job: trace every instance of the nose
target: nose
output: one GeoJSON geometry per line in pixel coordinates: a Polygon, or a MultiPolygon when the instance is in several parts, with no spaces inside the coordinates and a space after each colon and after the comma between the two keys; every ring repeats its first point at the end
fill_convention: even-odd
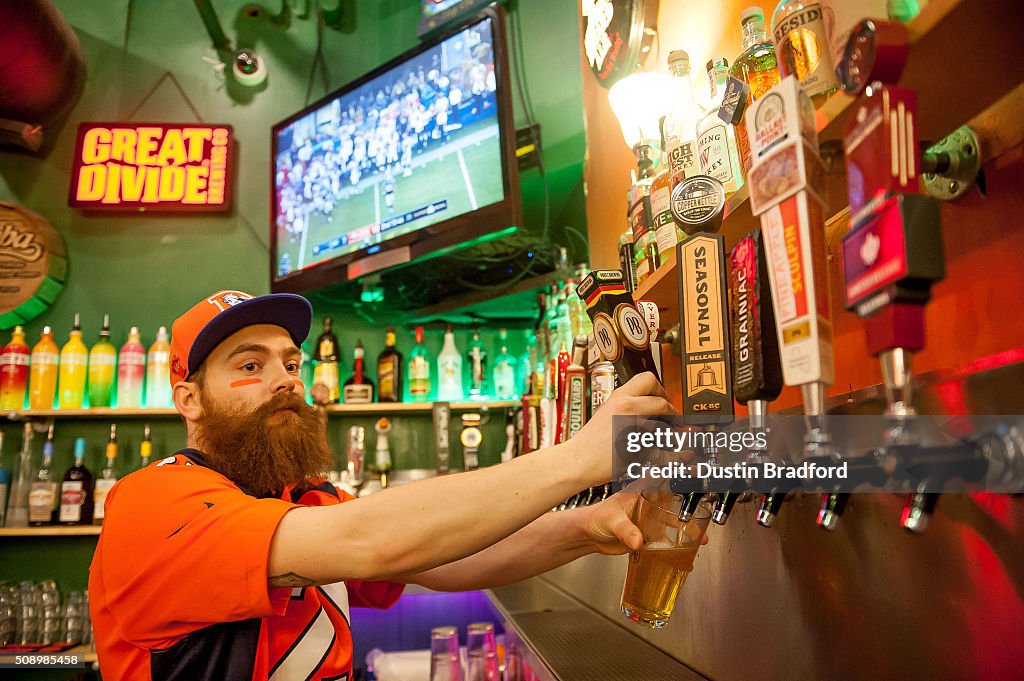
{"type": "Polygon", "coordinates": [[[285,393],[293,391],[297,383],[297,378],[289,372],[282,363],[271,382],[271,389],[273,394],[285,393]]]}

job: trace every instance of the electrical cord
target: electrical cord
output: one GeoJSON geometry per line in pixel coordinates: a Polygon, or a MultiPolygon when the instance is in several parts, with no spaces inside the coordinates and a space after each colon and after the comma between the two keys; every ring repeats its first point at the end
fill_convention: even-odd
{"type": "Polygon", "coordinates": [[[321,75],[322,87],[325,94],[329,91],[329,76],[328,67],[323,52],[323,21],[322,10],[317,10],[316,17],[316,45],[310,69],[305,96],[305,105],[308,106],[312,92],[314,79],[316,74],[319,69],[321,75]]]}

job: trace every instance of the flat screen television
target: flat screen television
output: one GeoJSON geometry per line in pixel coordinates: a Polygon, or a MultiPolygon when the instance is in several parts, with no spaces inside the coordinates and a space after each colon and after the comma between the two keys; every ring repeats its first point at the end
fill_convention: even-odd
{"type": "Polygon", "coordinates": [[[299,292],[354,279],[371,272],[420,260],[521,227],[521,214],[503,13],[500,7],[490,7],[451,30],[416,47],[272,127],[271,290],[299,292]]]}

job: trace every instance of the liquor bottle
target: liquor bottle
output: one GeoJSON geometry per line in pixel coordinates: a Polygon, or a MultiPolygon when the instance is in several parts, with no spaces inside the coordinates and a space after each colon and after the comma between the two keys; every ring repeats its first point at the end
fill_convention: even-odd
{"type": "MultiPolygon", "coordinates": [[[[656,236],[653,227],[653,219],[651,213],[650,193],[654,178],[653,161],[651,157],[652,149],[647,145],[639,145],[634,149],[638,160],[636,178],[628,193],[629,219],[634,238],[634,261],[636,273],[636,285],[642,284],[660,265],[656,236]]],[[[558,346],[552,342],[549,346],[550,352],[556,353],[558,346]]]]}
{"type": "Polygon", "coordinates": [[[339,345],[336,337],[332,331],[332,320],[329,316],[323,319],[323,331],[317,340],[316,346],[313,356],[314,363],[313,382],[311,389],[314,394],[314,400],[329,403],[337,403],[340,399],[340,368],[339,345]]]}
{"type": "MultiPolygon", "coordinates": [[[[0,455],[0,527],[5,527],[7,503],[11,484],[11,473],[4,463],[0,455]]],[[[2,448],[3,434],[0,430],[0,448],[2,448]]]]}
{"type": "Polygon", "coordinates": [[[464,394],[462,383],[462,358],[457,349],[451,325],[446,326],[443,348],[438,357],[438,401],[455,401],[463,399],[464,394]]]}
{"type": "Polygon", "coordinates": [[[423,327],[419,326],[415,330],[415,343],[410,353],[408,367],[410,398],[411,402],[426,402],[430,400],[431,386],[429,353],[424,343],[424,332],[423,327]]]}
{"type": "Polygon", "coordinates": [[[668,65],[671,77],[671,97],[668,110],[662,128],[670,175],[670,187],[673,188],[685,179],[700,174],[700,167],[697,155],[696,132],[697,123],[703,112],[693,95],[689,54],[682,50],[671,51],[668,57],[668,65]]]}
{"type": "Polygon", "coordinates": [[[469,370],[469,400],[487,399],[487,388],[486,384],[487,370],[487,353],[481,340],[478,328],[474,328],[473,335],[467,353],[467,359],[469,370]]]}
{"type": "Polygon", "coordinates": [[[74,323],[67,342],[60,352],[59,360],[58,407],[68,409],[79,409],[83,407],[84,402],[88,360],[88,349],[82,340],[82,333],[80,325],[80,315],[76,313],[74,317],[74,323]]]}
{"type": "Polygon", "coordinates": [[[378,357],[377,364],[377,370],[378,402],[401,402],[403,398],[403,356],[395,347],[396,340],[394,327],[388,326],[386,332],[385,348],[378,357]]]}
{"type": "Polygon", "coordinates": [[[313,385],[313,369],[312,356],[309,351],[309,340],[305,341],[300,345],[301,360],[300,377],[303,387],[304,396],[307,401],[311,403],[311,389],[313,385]]]}
{"type": "Polygon", "coordinates": [[[93,476],[84,463],[86,444],[85,438],[77,438],[75,442],[74,457],[74,464],[66,471],[61,484],[59,518],[60,523],[66,525],[73,525],[90,524],[92,520],[93,508],[93,476]]]}
{"type": "Polygon", "coordinates": [[[167,330],[165,326],[161,326],[158,330],[156,341],[150,346],[147,356],[146,365],[146,395],[145,406],[153,408],[166,408],[172,406],[169,362],[170,348],[167,330]]]}
{"type": "Polygon", "coordinates": [[[797,78],[816,107],[820,107],[839,87],[839,81],[833,65],[821,5],[817,2],[802,0],[781,0],[774,11],[772,19],[772,30],[775,41],[777,60],[783,78],[793,75],[797,78]]]}
{"type": "Polygon", "coordinates": [[[58,485],[51,467],[52,466],[54,426],[52,422],[48,429],[47,438],[42,451],[42,463],[35,475],[29,491],[29,512],[28,521],[30,526],[41,526],[54,524],[56,520],[57,498],[57,489],[58,485]]]}
{"type": "Polygon", "coordinates": [[[361,340],[357,340],[354,352],[354,366],[352,375],[346,381],[343,388],[343,402],[348,403],[370,403],[374,401],[374,384],[366,375],[364,364],[364,350],[361,340]]]}
{"type": "Polygon", "coordinates": [[[584,302],[576,293],[576,287],[590,271],[589,264],[583,263],[576,266],[575,278],[569,281],[567,289],[567,296],[571,321],[571,333],[574,339],[576,335],[589,335],[593,330],[592,323],[586,312],[586,306],[584,302]]]}
{"type": "Polygon", "coordinates": [[[659,260],[663,261],[668,259],[670,253],[674,252],[675,247],[678,242],[685,238],[685,234],[676,225],[671,208],[671,175],[668,168],[664,168],[656,175],[651,185],[650,200],[654,234],[659,256],[659,260]]]}
{"type": "MultiPolygon", "coordinates": [[[[748,84],[750,88],[748,103],[757,101],[781,80],[774,45],[766,29],[763,11],[758,7],[750,7],[741,12],[741,23],[743,38],[742,47],[743,51],[733,64],[730,75],[748,84]]],[[[745,174],[750,168],[750,147],[745,118],[735,128],[742,168],[745,174]]]]}
{"type": "Polygon", "coordinates": [[[139,468],[141,469],[145,468],[149,465],[152,454],[152,449],[151,430],[149,424],[145,424],[143,439],[140,444],[140,448],[139,452],[140,456],[140,463],[139,468]]]}
{"type": "Polygon", "coordinates": [[[516,360],[508,353],[507,344],[507,333],[506,329],[499,329],[499,351],[495,359],[494,372],[494,385],[495,399],[502,400],[516,399],[518,395],[516,380],[516,360]]]}
{"type": "Polygon", "coordinates": [[[119,352],[118,361],[118,406],[122,408],[138,408],[142,406],[142,400],[145,374],[146,350],[140,339],[138,327],[131,327],[128,339],[119,352]]]}
{"type": "Polygon", "coordinates": [[[697,124],[697,138],[698,152],[702,173],[718,179],[723,185],[728,196],[742,187],[743,181],[735,130],[719,118],[718,111],[721,105],[728,76],[728,61],[724,58],[715,58],[708,61],[707,68],[713,104],[697,124]]]}
{"type": "Polygon", "coordinates": [[[117,472],[115,466],[118,453],[118,446],[116,430],[116,424],[111,424],[109,437],[105,452],[106,463],[95,483],[93,500],[94,504],[93,525],[102,525],[105,515],[105,500],[109,491],[118,480],[117,472]]]}
{"type": "Polygon", "coordinates": [[[524,394],[528,393],[531,378],[537,363],[537,335],[535,329],[525,329],[524,334],[526,346],[522,354],[519,359],[517,370],[516,384],[517,388],[522,390],[524,394]]]}
{"type": "Polygon", "coordinates": [[[33,348],[30,361],[29,386],[29,409],[53,409],[56,391],[58,372],[58,347],[54,341],[51,326],[46,326],[42,330],[40,340],[33,348]]]}
{"type": "Polygon", "coordinates": [[[88,383],[89,407],[108,407],[112,406],[116,364],[117,360],[117,350],[110,340],[109,315],[104,315],[102,328],[99,335],[99,339],[89,352],[88,383]]]}
{"type": "Polygon", "coordinates": [[[29,365],[30,352],[25,342],[24,330],[22,326],[15,326],[11,341],[4,347],[0,359],[0,409],[19,410],[23,408],[25,402],[29,365]]]}

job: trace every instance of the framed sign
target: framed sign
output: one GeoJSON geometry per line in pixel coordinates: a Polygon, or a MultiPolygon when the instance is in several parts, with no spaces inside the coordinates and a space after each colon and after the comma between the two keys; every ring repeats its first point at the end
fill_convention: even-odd
{"type": "Polygon", "coordinates": [[[30,321],[49,308],[64,287],[68,263],[64,243],[59,233],[41,216],[18,205],[0,202],[0,329],[6,330],[30,321]]]}
{"type": "Polygon", "coordinates": [[[642,56],[648,52],[656,34],[655,28],[658,11],[658,0],[581,0],[582,34],[584,54],[592,72],[602,85],[609,87],[621,78],[633,72],[642,56]]]}
{"type": "Polygon", "coordinates": [[[229,210],[233,177],[232,161],[233,131],[230,125],[146,123],[83,123],[79,126],[75,146],[69,198],[69,205],[76,208],[95,210],[144,210],[184,212],[225,212],[229,210]]]}

